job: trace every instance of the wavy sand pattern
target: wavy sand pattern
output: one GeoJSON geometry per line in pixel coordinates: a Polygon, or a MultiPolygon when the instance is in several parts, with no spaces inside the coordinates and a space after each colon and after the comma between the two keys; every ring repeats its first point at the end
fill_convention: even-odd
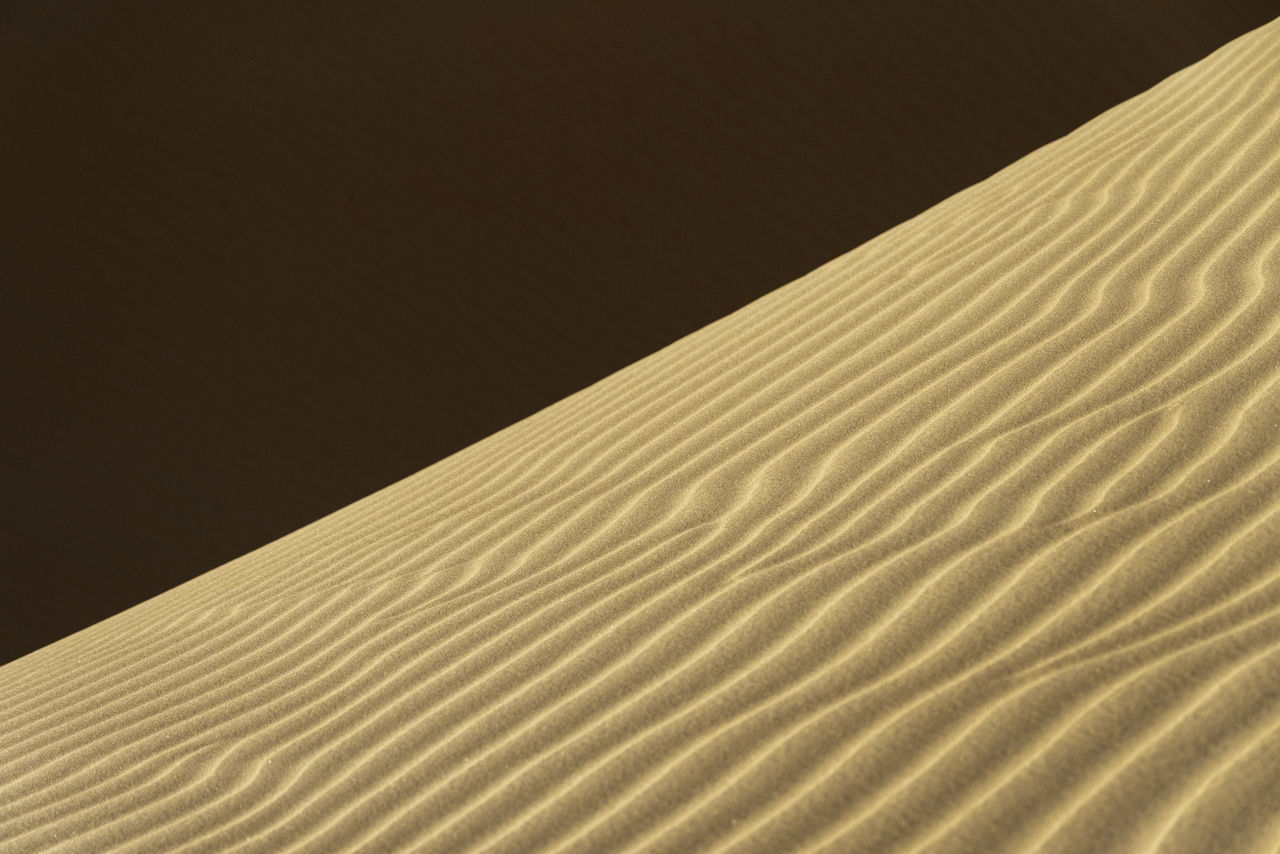
{"type": "Polygon", "coordinates": [[[0,668],[0,850],[7,851],[663,851],[1254,851],[1280,846],[1280,354],[1280,20],[1248,35],[988,179],[705,329],[426,470],[125,613],[0,668]]]}

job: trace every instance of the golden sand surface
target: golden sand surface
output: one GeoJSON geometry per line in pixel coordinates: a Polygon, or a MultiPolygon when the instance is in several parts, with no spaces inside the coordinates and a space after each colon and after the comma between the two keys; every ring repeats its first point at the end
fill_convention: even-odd
{"type": "Polygon", "coordinates": [[[429,468],[134,608],[0,668],[0,852],[315,851],[539,852],[1274,851],[1280,844],[1280,20],[1276,20],[959,194],[700,331],[429,468]]]}

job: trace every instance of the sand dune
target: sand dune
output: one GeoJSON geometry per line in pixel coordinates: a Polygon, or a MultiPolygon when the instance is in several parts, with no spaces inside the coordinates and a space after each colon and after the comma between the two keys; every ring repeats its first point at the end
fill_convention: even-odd
{"type": "Polygon", "coordinates": [[[868,851],[1254,851],[1280,846],[1280,322],[1280,20],[1252,33],[980,183],[691,336],[407,479],[129,611],[0,668],[0,851],[868,851]]]}

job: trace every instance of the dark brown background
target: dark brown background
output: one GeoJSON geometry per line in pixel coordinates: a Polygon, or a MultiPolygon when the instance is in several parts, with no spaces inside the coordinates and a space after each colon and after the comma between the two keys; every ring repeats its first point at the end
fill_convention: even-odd
{"type": "Polygon", "coordinates": [[[0,585],[0,661],[7,661],[173,586],[442,458],[747,303],[972,183],[1280,13],[1265,0],[1043,0],[923,1],[457,0],[259,0],[118,2],[25,0],[0,3],[0,280],[3,284],[4,585],[0,585]]]}

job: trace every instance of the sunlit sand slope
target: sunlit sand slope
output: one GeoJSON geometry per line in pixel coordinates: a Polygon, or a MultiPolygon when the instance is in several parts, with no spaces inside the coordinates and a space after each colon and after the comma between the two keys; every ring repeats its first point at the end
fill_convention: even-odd
{"type": "Polygon", "coordinates": [[[432,467],[179,588],[0,669],[0,851],[727,851],[1254,851],[1280,846],[1280,20],[1275,21],[977,185],[705,329],[432,467]]]}

